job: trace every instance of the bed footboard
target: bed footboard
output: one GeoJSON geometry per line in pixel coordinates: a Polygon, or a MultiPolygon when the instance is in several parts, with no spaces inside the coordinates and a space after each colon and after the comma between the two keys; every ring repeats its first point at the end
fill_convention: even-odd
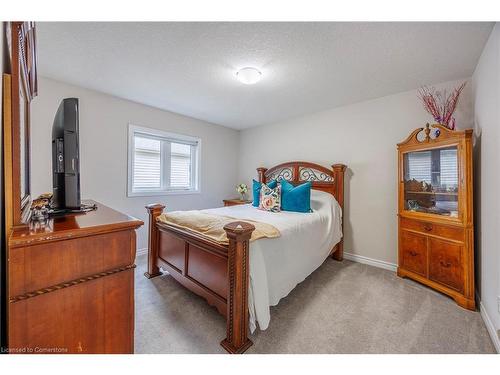
{"type": "Polygon", "coordinates": [[[255,228],[252,224],[240,221],[232,222],[224,227],[229,241],[229,245],[222,245],[211,241],[195,233],[186,231],[157,221],[158,216],[163,212],[165,206],[160,204],[146,205],[149,215],[148,268],[145,277],[150,278],[161,275],[160,267],[166,270],[171,276],[188,289],[206,299],[209,304],[215,306],[220,313],[226,317],[226,337],[220,344],[230,353],[243,353],[253,344],[248,337],[249,326],[248,298],[249,278],[249,241],[252,233],[255,228]]]}

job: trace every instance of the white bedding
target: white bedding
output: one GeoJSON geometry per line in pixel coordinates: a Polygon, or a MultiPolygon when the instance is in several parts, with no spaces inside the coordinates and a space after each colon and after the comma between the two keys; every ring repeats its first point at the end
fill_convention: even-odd
{"type": "Polygon", "coordinates": [[[324,192],[313,190],[311,194],[311,213],[284,212],[275,213],[259,210],[250,204],[202,210],[207,213],[230,216],[242,220],[246,219],[260,221],[274,225],[281,233],[280,238],[268,239],[260,239],[251,243],[250,248],[250,283],[249,298],[250,328],[253,333],[258,324],[260,329],[264,330],[268,327],[270,319],[270,306],[276,305],[281,299],[289,294],[297,284],[301,282],[322,264],[332,249],[342,239],[341,222],[342,211],[338,203],[332,195],[324,192]]]}

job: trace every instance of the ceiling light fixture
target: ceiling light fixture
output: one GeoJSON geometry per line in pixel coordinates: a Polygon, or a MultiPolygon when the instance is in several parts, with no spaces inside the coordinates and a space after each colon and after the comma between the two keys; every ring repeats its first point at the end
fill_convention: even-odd
{"type": "Polygon", "coordinates": [[[262,78],[262,74],[258,69],[251,67],[245,67],[236,72],[236,76],[239,81],[245,84],[250,85],[257,83],[262,78]]]}

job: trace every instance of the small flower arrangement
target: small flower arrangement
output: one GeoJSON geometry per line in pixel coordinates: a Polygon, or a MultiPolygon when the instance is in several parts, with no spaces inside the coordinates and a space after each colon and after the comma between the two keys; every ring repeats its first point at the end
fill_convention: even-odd
{"type": "Polygon", "coordinates": [[[436,122],[452,130],[454,130],[456,126],[454,117],[452,116],[457,106],[459,97],[467,82],[464,82],[450,93],[449,94],[445,91],[438,91],[431,87],[422,87],[419,91],[419,96],[423,103],[424,107],[429,114],[431,114],[436,122]]]}
{"type": "Polygon", "coordinates": [[[248,187],[246,184],[242,183],[241,183],[236,186],[236,191],[240,194],[241,198],[241,200],[245,200],[245,196],[248,191],[248,187]]]}

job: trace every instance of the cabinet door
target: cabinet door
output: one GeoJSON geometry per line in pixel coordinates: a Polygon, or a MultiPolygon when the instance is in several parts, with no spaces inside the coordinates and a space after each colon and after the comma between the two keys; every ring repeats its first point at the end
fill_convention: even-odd
{"type": "Polygon", "coordinates": [[[462,293],[464,289],[463,263],[462,262],[463,246],[455,243],[444,240],[433,238],[429,238],[429,279],[438,282],[454,289],[462,293]]]}
{"type": "Polygon", "coordinates": [[[401,248],[402,264],[405,269],[419,274],[425,276],[426,276],[427,254],[427,240],[426,236],[417,234],[403,230],[401,232],[401,248]]]}
{"type": "Polygon", "coordinates": [[[457,146],[448,146],[443,148],[428,150],[416,151],[405,153],[403,157],[404,195],[404,210],[453,217],[459,217],[459,206],[458,202],[459,190],[459,171],[458,151],[457,146]]]}

